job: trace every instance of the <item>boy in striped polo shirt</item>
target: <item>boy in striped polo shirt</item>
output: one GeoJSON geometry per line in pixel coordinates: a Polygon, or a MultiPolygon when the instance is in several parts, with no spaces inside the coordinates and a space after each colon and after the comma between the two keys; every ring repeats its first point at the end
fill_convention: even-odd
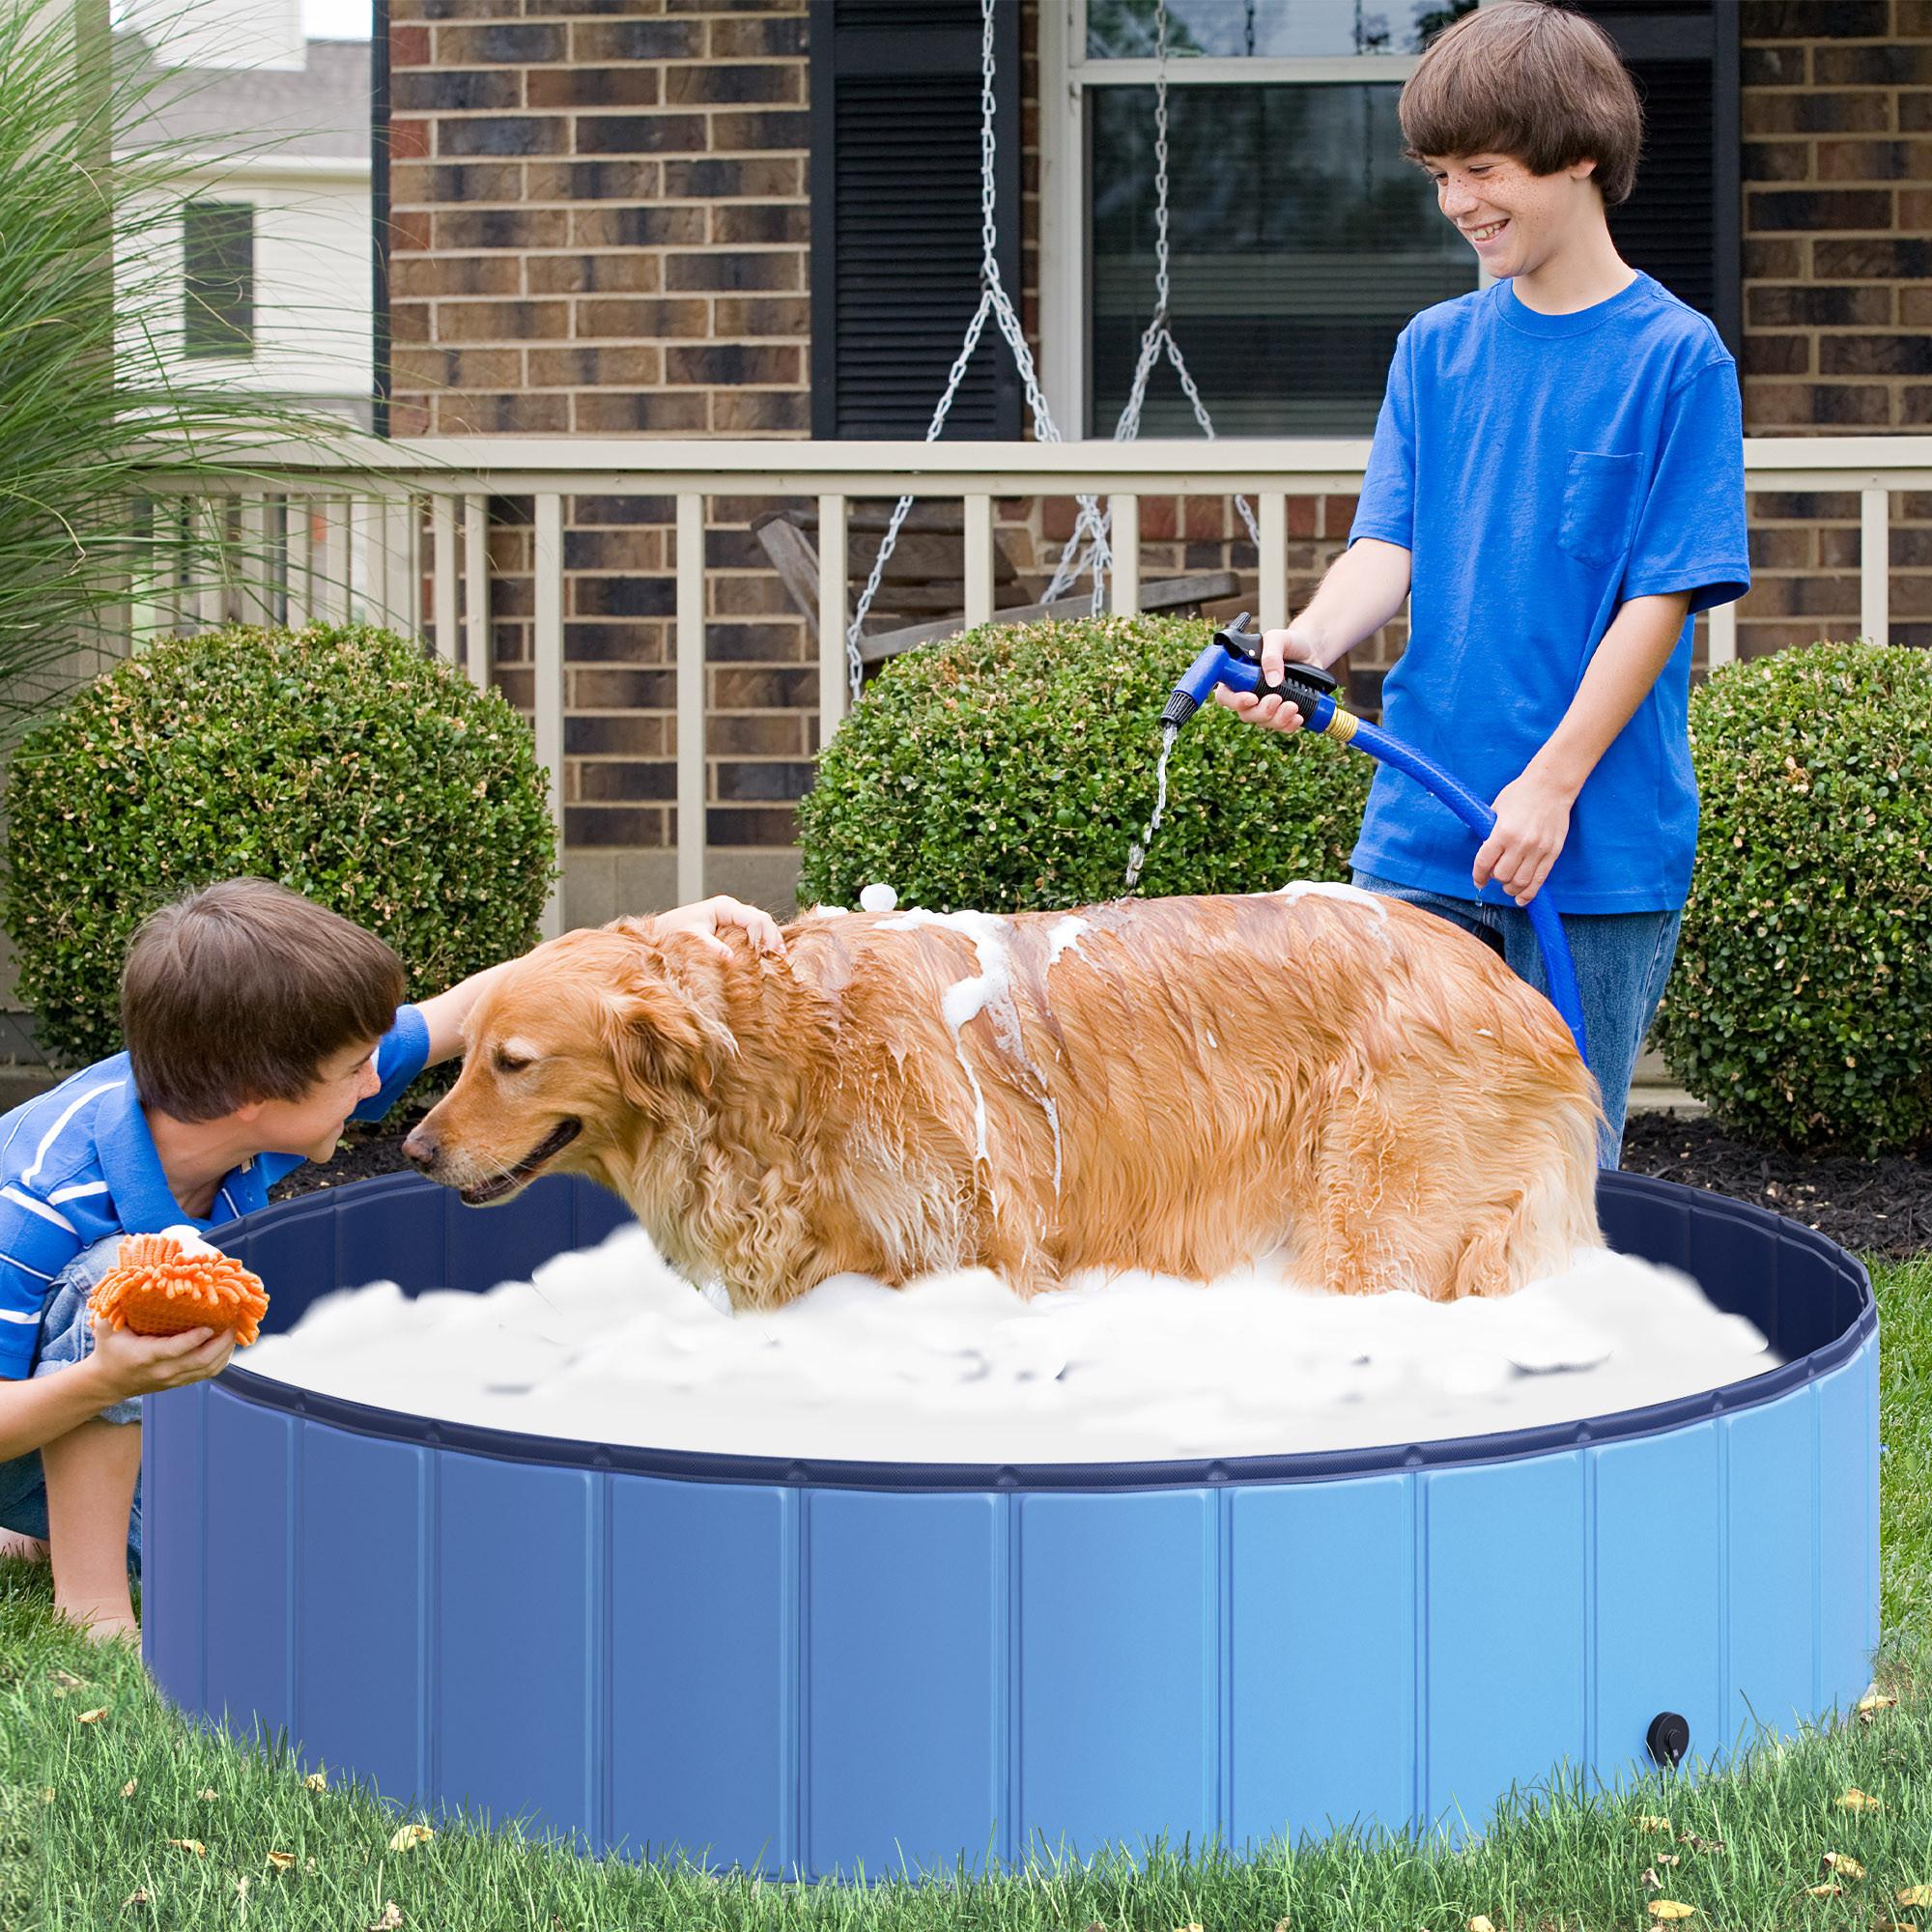
{"type": "MultiPolygon", "coordinates": [[[[0,1553],[51,1555],[57,1609],[99,1636],[133,1633],[128,1558],[138,1558],[139,1397],[216,1375],[232,1353],[233,1335],[202,1329],[166,1338],[90,1328],[86,1303],[125,1234],[169,1231],[195,1236],[266,1206],[270,1186],[307,1160],[327,1161],[348,1119],[378,1120],[424,1067],[460,1054],[468,1012],[502,968],[491,968],[418,1005],[403,1004],[404,971],[394,953],[371,933],[276,884],[247,877],[215,884],[155,912],[134,936],[123,973],[121,1020],[128,1048],[0,1119],[0,1553]]],[[[782,949],[775,924],[763,914],[723,896],[661,916],[660,925],[714,938],[721,923],[740,924],[761,948],[782,949]]]]}

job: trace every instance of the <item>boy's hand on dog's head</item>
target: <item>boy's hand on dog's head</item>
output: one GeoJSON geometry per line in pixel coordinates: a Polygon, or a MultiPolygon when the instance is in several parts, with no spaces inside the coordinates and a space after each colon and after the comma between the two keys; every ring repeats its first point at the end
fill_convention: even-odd
{"type": "Polygon", "coordinates": [[[218,1374],[227,1364],[237,1343],[235,1330],[200,1328],[167,1336],[146,1336],[103,1324],[95,1331],[93,1351],[87,1359],[109,1393],[107,1400],[120,1400],[184,1386],[218,1374]]]}
{"type": "Polygon", "coordinates": [[[734,926],[744,931],[758,951],[784,955],[785,946],[780,927],[767,913],[723,894],[689,906],[677,908],[659,916],[656,922],[659,932],[681,932],[696,938],[719,954],[727,954],[729,950],[718,936],[723,926],[734,926]]]}

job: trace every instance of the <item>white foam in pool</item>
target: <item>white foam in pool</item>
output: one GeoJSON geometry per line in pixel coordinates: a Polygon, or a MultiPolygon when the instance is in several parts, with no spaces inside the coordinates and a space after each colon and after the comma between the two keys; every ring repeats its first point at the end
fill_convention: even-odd
{"type": "Polygon", "coordinates": [[[1304,1292],[1263,1268],[1203,1287],[1151,1276],[1090,1277],[1024,1304],[984,1270],[934,1276],[897,1292],[863,1276],[838,1276],[780,1313],[731,1315],[719,1291],[697,1291],[670,1270],[635,1227],[483,1294],[434,1291],[410,1301],[390,1283],[338,1292],[318,1302],[289,1336],[265,1338],[241,1359],[247,1370],[342,1398],[489,1427],[612,1443],[739,1454],[904,1462],[1077,1462],[1274,1454],[1486,1434],[1619,1410],[1723,1385],[1777,1365],[1755,1327],[1715,1310],[1688,1276],[1605,1252],[1583,1252],[1572,1271],[1503,1299],[1435,1304],[1406,1293],[1351,1298],[1304,1292]]]}

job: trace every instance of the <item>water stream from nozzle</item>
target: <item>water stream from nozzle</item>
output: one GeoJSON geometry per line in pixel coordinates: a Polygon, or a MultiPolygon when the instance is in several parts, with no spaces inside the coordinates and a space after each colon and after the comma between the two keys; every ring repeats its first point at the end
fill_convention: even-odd
{"type": "Polygon", "coordinates": [[[1131,893],[1136,889],[1147,856],[1163,816],[1167,800],[1167,781],[1169,758],[1178,739],[1179,726],[1173,724],[1163,724],[1161,731],[1161,748],[1157,769],[1157,797],[1153,811],[1143,838],[1131,842],[1124,883],[1125,892],[1131,893]]]}

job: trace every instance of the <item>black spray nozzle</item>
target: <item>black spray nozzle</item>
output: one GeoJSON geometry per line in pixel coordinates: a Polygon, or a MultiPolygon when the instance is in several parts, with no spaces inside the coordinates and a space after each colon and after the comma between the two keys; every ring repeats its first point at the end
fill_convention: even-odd
{"type": "Polygon", "coordinates": [[[1184,689],[1176,689],[1172,694],[1162,713],[1160,722],[1163,732],[1179,730],[1188,721],[1199,707],[1199,700],[1184,689]]]}
{"type": "Polygon", "coordinates": [[[1215,641],[1232,656],[1252,664],[1260,664],[1263,640],[1262,633],[1247,628],[1251,621],[1250,612],[1243,611],[1228,623],[1220,627],[1214,634],[1215,641]]]}
{"type": "Polygon", "coordinates": [[[1298,661],[1290,661],[1277,683],[1265,683],[1261,669],[1262,634],[1248,629],[1249,613],[1244,611],[1215,634],[1173,690],[1161,718],[1163,731],[1179,731],[1216,687],[1280,696],[1294,704],[1305,720],[1313,720],[1319,700],[1335,693],[1337,681],[1321,668],[1298,661]]]}

